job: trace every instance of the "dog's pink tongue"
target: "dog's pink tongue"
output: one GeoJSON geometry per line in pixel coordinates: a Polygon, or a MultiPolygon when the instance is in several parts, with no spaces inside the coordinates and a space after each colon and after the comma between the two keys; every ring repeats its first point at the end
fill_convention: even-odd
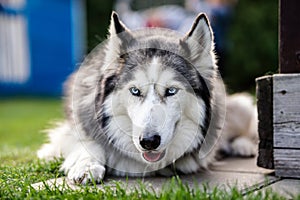
{"type": "Polygon", "coordinates": [[[144,152],[143,155],[144,159],[148,161],[149,162],[155,162],[159,160],[160,160],[161,156],[162,153],[158,152],[144,152]]]}

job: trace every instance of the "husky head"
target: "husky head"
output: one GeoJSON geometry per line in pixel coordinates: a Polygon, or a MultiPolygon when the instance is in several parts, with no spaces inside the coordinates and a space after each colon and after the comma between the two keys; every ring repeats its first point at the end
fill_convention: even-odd
{"type": "Polygon", "coordinates": [[[204,14],[199,14],[189,32],[184,36],[169,30],[155,28],[131,31],[120,21],[117,14],[113,12],[109,31],[110,35],[107,43],[104,61],[105,65],[102,70],[103,77],[101,78],[100,89],[101,94],[98,118],[111,144],[120,151],[126,151],[126,155],[130,155],[137,160],[151,164],[164,163],[160,166],[169,164],[184,155],[199,149],[207,132],[211,116],[211,92],[213,88],[212,82],[216,74],[216,68],[213,50],[213,36],[208,19],[204,14]]]}

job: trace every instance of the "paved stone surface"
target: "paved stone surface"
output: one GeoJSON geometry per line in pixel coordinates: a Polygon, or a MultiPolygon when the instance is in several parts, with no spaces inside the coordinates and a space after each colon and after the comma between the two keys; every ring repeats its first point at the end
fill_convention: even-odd
{"type": "Polygon", "coordinates": [[[300,198],[300,180],[298,179],[284,179],[268,186],[263,188],[262,191],[265,191],[269,189],[272,189],[272,191],[276,191],[279,194],[289,199],[293,199],[293,197],[299,196],[300,198]]]}
{"type": "MultiPolygon", "coordinates": [[[[203,184],[205,184],[211,188],[217,187],[221,189],[227,189],[236,186],[240,190],[245,190],[246,188],[250,188],[264,184],[268,181],[273,181],[277,178],[273,177],[268,177],[262,174],[251,174],[231,172],[220,172],[214,171],[210,173],[199,173],[197,174],[180,176],[180,178],[183,183],[187,183],[191,187],[203,187],[203,184]]],[[[129,188],[133,188],[137,186],[140,181],[147,185],[152,186],[155,191],[160,191],[163,187],[171,178],[157,177],[150,177],[148,178],[140,179],[136,179],[128,178],[130,179],[118,178],[110,178],[104,183],[109,183],[114,180],[125,182],[128,184],[129,188]]]]}
{"type": "MultiPolygon", "coordinates": [[[[217,187],[221,189],[228,189],[232,187],[237,187],[240,191],[246,190],[249,188],[253,188],[253,191],[256,187],[260,187],[268,182],[276,180],[276,178],[272,177],[267,177],[261,174],[231,173],[233,172],[215,172],[211,173],[201,173],[190,175],[180,176],[181,181],[189,185],[189,187],[194,188],[198,187],[202,188],[204,183],[210,189],[217,187]]],[[[105,185],[115,186],[114,181],[120,181],[126,185],[128,189],[133,189],[139,186],[141,182],[145,185],[150,189],[153,189],[157,192],[161,191],[163,187],[167,185],[171,179],[163,177],[151,177],[140,179],[142,178],[127,178],[111,177],[104,181],[105,185]]],[[[68,180],[64,178],[60,178],[56,179],[52,179],[45,182],[51,187],[55,186],[60,187],[65,183],[73,189],[77,189],[78,187],[68,180]]],[[[36,189],[43,189],[45,184],[41,183],[37,183],[32,185],[36,189]]],[[[103,185],[99,184],[99,188],[103,188],[103,185]]]]}
{"type": "MultiPolygon", "coordinates": [[[[221,189],[227,189],[231,187],[236,186],[239,190],[244,191],[249,190],[257,190],[257,188],[261,188],[265,185],[278,181],[279,179],[273,176],[268,175],[273,171],[263,169],[256,166],[256,158],[247,159],[235,158],[231,158],[223,161],[214,166],[212,171],[189,175],[180,176],[181,180],[186,183],[191,187],[203,187],[204,182],[209,188],[219,187],[221,189]]],[[[104,180],[104,184],[114,187],[114,181],[120,181],[125,183],[128,188],[134,188],[139,186],[140,182],[142,182],[148,187],[153,189],[158,192],[170,181],[170,178],[160,177],[134,178],[109,177],[104,180]]],[[[72,182],[64,178],[60,178],[58,179],[54,179],[47,181],[48,186],[53,186],[60,187],[64,184],[68,184],[73,189],[79,188],[75,185],[72,182]]],[[[44,188],[43,183],[37,183],[32,185],[35,189],[40,189],[44,188]]],[[[99,185],[99,188],[103,187],[103,185],[99,185]]]]}
{"type": "Polygon", "coordinates": [[[256,163],[257,159],[256,157],[254,158],[228,158],[216,164],[212,169],[215,171],[222,171],[237,172],[253,173],[270,174],[274,171],[273,170],[265,169],[257,166],[256,163]]]}

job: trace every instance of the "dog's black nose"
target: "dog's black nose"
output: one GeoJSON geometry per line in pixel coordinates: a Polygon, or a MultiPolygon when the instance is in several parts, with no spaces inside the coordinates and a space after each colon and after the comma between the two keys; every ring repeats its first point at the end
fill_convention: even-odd
{"type": "Polygon", "coordinates": [[[158,135],[154,135],[150,137],[145,137],[141,138],[140,143],[140,144],[144,149],[149,150],[154,150],[160,145],[161,137],[158,135]]]}

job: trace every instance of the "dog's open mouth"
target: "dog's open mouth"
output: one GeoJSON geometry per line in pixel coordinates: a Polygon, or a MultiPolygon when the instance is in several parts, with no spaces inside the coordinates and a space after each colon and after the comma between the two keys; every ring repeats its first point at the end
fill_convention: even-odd
{"type": "Polygon", "coordinates": [[[142,154],[144,159],[149,162],[156,162],[160,160],[164,157],[165,154],[165,150],[161,152],[152,151],[144,152],[142,154]]]}

